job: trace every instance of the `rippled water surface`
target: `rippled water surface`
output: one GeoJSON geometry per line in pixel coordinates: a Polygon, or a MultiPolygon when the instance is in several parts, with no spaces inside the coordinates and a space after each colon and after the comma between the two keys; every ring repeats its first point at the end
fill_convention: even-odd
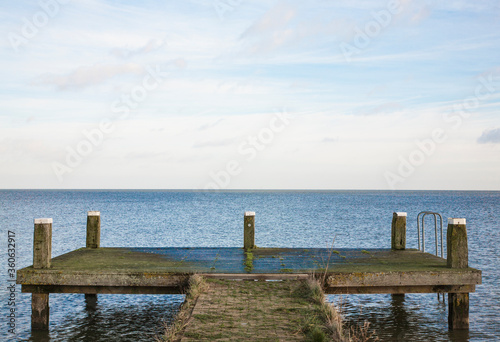
{"type": "MultiPolygon", "coordinates": [[[[483,282],[470,297],[470,332],[450,333],[447,327],[447,305],[430,294],[409,294],[402,298],[380,295],[329,296],[329,300],[341,306],[349,323],[368,321],[382,341],[481,341],[500,340],[500,290],[499,249],[500,192],[393,192],[371,191],[293,192],[226,192],[212,193],[183,191],[0,191],[1,246],[3,252],[7,245],[7,230],[16,233],[17,269],[32,264],[33,218],[53,217],[53,257],[86,245],[86,211],[101,210],[101,246],[147,247],[214,246],[240,247],[243,243],[242,232],[243,211],[256,211],[256,244],[263,247],[328,247],[335,237],[335,247],[390,248],[390,227],[393,211],[408,211],[407,247],[416,247],[416,215],[423,210],[437,211],[445,217],[467,217],[470,265],[483,270],[483,282]]],[[[0,341],[152,341],[154,335],[161,332],[163,323],[172,320],[184,298],[179,295],[99,295],[97,309],[87,309],[83,295],[69,294],[50,294],[50,330],[48,334],[32,335],[30,331],[30,294],[22,294],[16,286],[16,336],[11,335],[5,322],[0,329],[0,341]]],[[[0,274],[1,288],[0,312],[4,323],[8,313],[7,266],[0,274]]],[[[432,246],[433,237],[428,229],[428,246],[432,246]]],[[[7,265],[7,255],[2,253],[2,264],[7,265]]]]}

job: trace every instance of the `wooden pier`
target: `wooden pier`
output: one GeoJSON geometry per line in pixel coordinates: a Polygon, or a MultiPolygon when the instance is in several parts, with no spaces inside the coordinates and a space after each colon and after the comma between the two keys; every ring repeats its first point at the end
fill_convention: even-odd
{"type": "Polygon", "coordinates": [[[406,213],[394,213],[391,230],[391,249],[275,248],[255,248],[255,212],[246,212],[244,218],[244,248],[199,248],[195,247],[179,248],[100,248],[100,212],[93,211],[88,213],[86,247],[51,259],[52,219],[35,219],[33,265],[17,271],[17,283],[22,285],[22,292],[32,293],[32,330],[49,330],[49,293],[84,293],[89,303],[95,302],[97,294],[163,294],[182,293],[191,275],[200,274],[208,278],[231,280],[289,280],[315,277],[323,281],[326,293],[335,294],[388,293],[394,294],[415,293],[449,293],[449,329],[469,329],[469,293],[475,291],[475,286],[481,283],[481,271],[468,267],[467,237],[465,219],[449,219],[447,235],[447,259],[411,249],[406,249],[406,213]]]}

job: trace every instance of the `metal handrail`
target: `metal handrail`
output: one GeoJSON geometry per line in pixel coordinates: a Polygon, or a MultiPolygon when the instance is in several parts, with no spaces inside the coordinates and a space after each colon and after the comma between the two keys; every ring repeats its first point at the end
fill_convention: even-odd
{"type": "Polygon", "coordinates": [[[443,219],[441,214],[435,212],[427,211],[421,211],[417,216],[417,222],[418,244],[418,249],[425,253],[425,218],[427,215],[431,215],[434,217],[435,229],[435,255],[439,257],[438,246],[438,223],[437,219],[439,216],[440,222],[440,252],[442,258],[444,257],[443,234],[443,219]],[[422,215],[422,228],[420,233],[420,218],[422,215]],[[422,235],[422,240],[421,238],[422,235]]]}

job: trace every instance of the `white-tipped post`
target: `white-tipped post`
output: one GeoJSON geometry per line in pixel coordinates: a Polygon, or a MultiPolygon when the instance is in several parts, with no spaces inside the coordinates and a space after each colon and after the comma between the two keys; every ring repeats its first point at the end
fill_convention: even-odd
{"type": "Polygon", "coordinates": [[[255,248],[255,212],[247,211],[244,215],[244,249],[246,250],[250,250],[255,248]]]}
{"type": "Polygon", "coordinates": [[[37,269],[46,268],[50,268],[51,262],[51,252],[52,230],[52,218],[40,218],[34,220],[34,242],[33,257],[33,267],[37,269]]]}
{"type": "Polygon", "coordinates": [[[100,211],[89,211],[87,218],[87,229],[86,248],[100,248],[100,211]]]}
{"type": "Polygon", "coordinates": [[[391,248],[394,250],[404,250],[406,247],[406,228],[407,212],[394,212],[393,215],[391,231],[391,248]]]}

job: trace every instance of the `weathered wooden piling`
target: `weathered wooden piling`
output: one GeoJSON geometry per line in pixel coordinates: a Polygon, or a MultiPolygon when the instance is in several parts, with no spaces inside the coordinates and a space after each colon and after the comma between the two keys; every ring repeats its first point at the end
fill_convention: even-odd
{"type": "Polygon", "coordinates": [[[52,218],[42,218],[40,219],[34,219],[34,232],[33,263],[33,267],[37,269],[50,268],[51,262],[51,252],[52,230],[52,218]]]}
{"type": "MultiPolygon", "coordinates": [[[[87,216],[87,225],[86,248],[100,248],[100,211],[88,211],[87,216]]],[[[95,309],[97,302],[97,294],[85,294],[85,299],[87,309],[95,309]]]]}
{"type": "Polygon", "coordinates": [[[50,313],[49,304],[49,294],[32,293],[32,303],[31,326],[31,330],[43,330],[47,331],[49,327],[49,317],[50,313]]]}
{"type": "MultiPolygon", "coordinates": [[[[48,269],[51,265],[51,253],[52,231],[52,219],[49,218],[34,219],[33,266],[34,269],[48,269]]],[[[32,293],[32,313],[31,320],[32,330],[48,330],[49,322],[49,294],[32,293]]]]}
{"type": "Polygon", "coordinates": [[[87,218],[87,229],[86,248],[100,248],[100,211],[89,211],[87,218]]]}
{"type": "MultiPolygon", "coordinates": [[[[466,218],[450,218],[448,223],[447,234],[447,266],[450,268],[468,268],[468,249],[466,225],[466,218]]],[[[449,311],[448,322],[450,330],[469,329],[469,293],[448,293],[449,311]]]]}
{"type": "Polygon", "coordinates": [[[406,247],[406,226],[407,212],[394,212],[393,215],[391,233],[391,248],[394,250],[404,250],[406,247]]]}
{"type": "Polygon", "coordinates": [[[244,248],[245,250],[254,249],[255,247],[255,212],[246,211],[244,215],[244,248]]]}
{"type": "Polygon", "coordinates": [[[97,294],[85,294],[85,301],[86,309],[91,310],[95,310],[97,307],[97,294]]]}
{"type": "Polygon", "coordinates": [[[468,268],[468,247],[466,225],[466,219],[449,218],[447,233],[447,263],[448,267],[453,268],[468,268]]]}

